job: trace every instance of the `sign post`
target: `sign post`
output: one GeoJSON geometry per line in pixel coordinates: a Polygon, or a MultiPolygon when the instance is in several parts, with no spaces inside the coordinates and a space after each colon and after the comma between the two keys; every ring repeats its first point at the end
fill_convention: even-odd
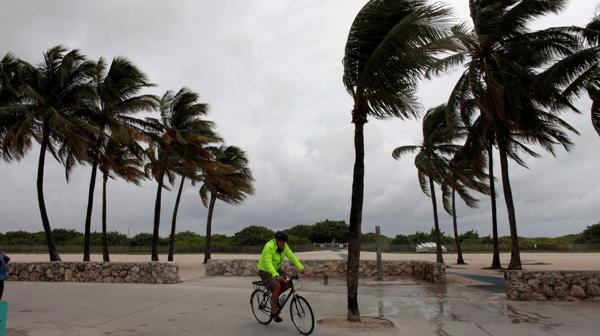
{"type": "Polygon", "coordinates": [[[377,278],[378,282],[383,280],[382,268],[382,264],[381,251],[382,245],[380,231],[380,226],[376,226],[376,247],[377,265],[376,263],[377,271],[377,278]]]}

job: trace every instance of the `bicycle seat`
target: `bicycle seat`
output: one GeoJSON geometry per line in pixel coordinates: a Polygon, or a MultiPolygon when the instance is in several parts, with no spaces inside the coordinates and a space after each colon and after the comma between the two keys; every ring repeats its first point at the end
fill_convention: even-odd
{"type": "Polygon", "coordinates": [[[258,280],[256,281],[251,282],[254,284],[252,285],[257,285],[261,286],[265,284],[261,281],[263,280],[258,280]]]}

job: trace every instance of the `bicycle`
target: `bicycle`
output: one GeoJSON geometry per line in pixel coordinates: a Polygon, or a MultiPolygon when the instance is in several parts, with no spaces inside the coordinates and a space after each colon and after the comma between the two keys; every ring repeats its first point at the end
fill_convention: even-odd
{"type": "MultiPolygon", "coordinates": [[[[299,332],[304,335],[310,335],[314,329],[314,317],[312,309],[306,299],[297,294],[293,281],[299,279],[299,275],[289,277],[285,277],[290,286],[289,292],[283,303],[279,305],[277,313],[279,314],[291,298],[290,309],[290,317],[294,325],[299,332]]],[[[272,296],[272,292],[266,289],[262,281],[253,281],[254,290],[250,298],[250,303],[254,316],[259,323],[266,325],[272,321],[271,308],[272,296]]]]}

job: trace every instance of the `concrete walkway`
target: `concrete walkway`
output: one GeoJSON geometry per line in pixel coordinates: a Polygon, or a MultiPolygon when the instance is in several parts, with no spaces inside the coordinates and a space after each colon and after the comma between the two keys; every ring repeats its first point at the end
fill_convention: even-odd
{"type": "MultiPolygon", "coordinates": [[[[283,311],[284,323],[262,326],[255,321],[249,306],[252,278],[236,277],[200,277],[177,285],[158,285],[71,283],[7,282],[4,299],[9,302],[8,335],[29,336],[79,335],[84,336],[189,335],[299,335],[290,321],[288,308],[283,311]]],[[[382,285],[367,280],[360,288],[359,302],[362,315],[385,317],[395,323],[396,329],[376,335],[495,335],[596,335],[600,329],[600,303],[553,302],[517,302],[505,300],[504,294],[464,285],[453,284],[443,285],[422,284],[412,281],[382,285]]],[[[302,294],[311,303],[317,319],[333,315],[344,315],[346,311],[346,289],[343,279],[331,279],[327,287],[315,279],[303,280],[302,294]]],[[[317,325],[314,335],[341,335],[339,331],[326,329],[317,325]]]]}

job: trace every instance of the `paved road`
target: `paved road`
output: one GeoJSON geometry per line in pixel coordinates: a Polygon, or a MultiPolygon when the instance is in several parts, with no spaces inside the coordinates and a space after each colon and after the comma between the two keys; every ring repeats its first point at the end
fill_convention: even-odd
{"type": "MultiPolygon", "coordinates": [[[[27,336],[81,335],[88,336],[189,335],[299,335],[293,327],[286,308],[283,323],[262,326],[255,321],[249,308],[250,283],[253,278],[202,277],[195,280],[173,285],[97,284],[23,282],[10,282],[6,284],[5,299],[9,302],[8,335],[27,336]]],[[[600,329],[600,303],[555,303],[515,302],[504,299],[502,294],[466,286],[418,284],[411,281],[389,285],[374,285],[371,281],[360,287],[360,314],[387,318],[395,323],[396,329],[379,335],[495,335],[596,335],[600,329]]],[[[303,294],[312,305],[318,319],[328,316],[345,314],[345,285],[341,279],[332,279],[327,287],[314,279],[304,281],[303,294]]],[[[338,335],[342,333],[316,325],[315,335],[338,335]]]]}

